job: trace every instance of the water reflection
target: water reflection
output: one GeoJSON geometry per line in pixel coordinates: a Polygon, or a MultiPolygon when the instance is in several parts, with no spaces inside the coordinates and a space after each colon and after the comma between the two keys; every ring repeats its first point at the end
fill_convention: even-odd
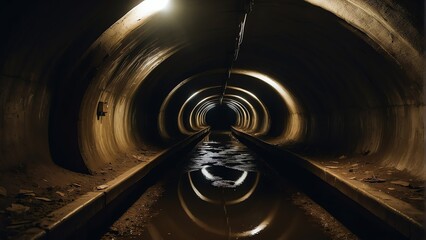
{"type": "MultiPolygon", "coordinates": [[[[223,197],[226,188],[235,188],[249,181],[245,181],[249,175],[247,171],[243,171],[241,175],[237,180],[225,179],[221,177],[213,176],[206,169],[206,167],[201,170],[202,176],[206,179],[200,179],[201,177],[199,171],[189,172],[187,173],[190,185],[194,193],[201,199],[208,202],[216,204],[221,204],[223,203],[227,205],[235,204],[243,201],[250,197],[256,188],[259,181],[259,173],[256,173],[256,175],[254,183],[249,191],[241,196],[237,196],[234,200],[226,199],[214,200],[206,195],[206,192],[211,192],[207,195],[215,197],[219,196],[223,197]]],[[[233,189],[229,195],[233,194],[236,195],[240,195],[245,192],[235,189],[233,189]]],[[[223,169],[225,172],[233,169],[223,169]]],[[[238,171],[237,169],[232,171],[238,171]]]]}
{"type": "Polygon", "coordinates": [[[258,239],[327,239],[321,230],[311,224],[307,218],[289,199],[291,191],[289,186],[284,186],[273,178],[274,174],[256,160],[257,157],[231,137],[229,133],[214,133],[193,152],[180,173],[167,180],[165,196],[159,201],[158,206],[161,211],[148,226],[142,239],[258,239]]]}
{"type": "MultiPolygon", "coordinates": [[[[194,203],[197,199],[186,189],[182,189],[182,182],[179,183],[178,194],[180,203],[182,208],[191,220],[201,228],[208,232],[227,237],[236,238],[256,235],[266,227],[273,218],[279,205],[278,200],[264,219],[257,226],[254,221],[260,221],[257,219],[248,220],[255,226],[250,229],[242,229],[239,225],[231,226],[231,219],[228,212],[233,211],[232,206],[243,202],[250,198],[259,183],[259,178],[260,174],[256,172],[251,172],[250,174],[246,171],[242,171],[221,167],[215,168],[216,172],[223,173],[221,176],[212,178],[210,174],[206,175],[202,172],[208,168],[204,167],[201,171],[187,172],[188,179],[193,192],[197,197],[203,201],[208,203],[206,208],[219,209],[223,209],[221,212],[225,218],[227,226],[224,228],[217,228],[209,222],[212,218],[212,215],[206,215],[205,211],[201,212],[196,211],[196,205],[192,204],[187,204],[186,202],[194,203]],[[235,181],[237,172],[242,172],[241,176],[235,181]],[[229,178],[224,179],[227,174],[229,178]],[[236,231],[236,227],[241,228],[236,231]],[[247,186],[242,185],[247,183],[247,186]],[[239,184],[236,182],[242,182],[239,184]]],[[[184,182],[187,180],[180,179],[184,182]]]]}

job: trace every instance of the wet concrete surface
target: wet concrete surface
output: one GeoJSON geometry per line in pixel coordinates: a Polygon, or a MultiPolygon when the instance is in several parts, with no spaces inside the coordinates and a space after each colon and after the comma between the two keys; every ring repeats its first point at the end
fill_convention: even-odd
{"type": "Polygon", "coordinates": [[[231,137],[230,133],[212,133],[206,140],[197,147],[183,164],[181,169],[176,169],[174,177],[169,175],[164,187],[166,189],[156,205],[158,213],[145,228],[140,239],[301,239],[325,239],[329,238],[320,227],[299,208],[292,203],[291,198],[294,188],[283,184],[281,180],[276,180],[276,174],[265,166],[257,157],[244,146],[231,137]]]}

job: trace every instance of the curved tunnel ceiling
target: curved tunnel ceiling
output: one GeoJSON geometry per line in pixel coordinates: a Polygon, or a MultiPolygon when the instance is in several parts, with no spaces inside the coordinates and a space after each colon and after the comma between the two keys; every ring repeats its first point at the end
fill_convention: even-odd
{"type": "MultiPolygon", "coordinates": [[[[145,0],[97,3],[81,3],[70,1],[44,6],[10,6],[8,35],[3,44],[1,93],[3,106],[2,139],[1,147],[4,169],[8,169],[31,158],[33,162],[53,161],[72,170],[89,172],[110,161],[111,157],[137,147],[143,142],[159,145],[171,144],[208,126],[206,119],[209,112],[220,104],[223,83],[227,78],[243,11],[243,1],[218,0],[214,1],[170,0],[166,9],[159,9],[166,1],[145,0]],[[16,151],[21,145],[28,145],[25,151],[16,151]]],[[[229,78],[223,101],[234,113],[236,118],[234,127],[278,146],[311,156],[335,156],[346,155],[370,157],[384,165],[406,170],[424,178],[426,171],[424,160],[423,89],[423,24],[422,1],[401,4],[390,0],[383,1],[267,0],[256,0],[246,22],[243,41],[229,78]]]]}

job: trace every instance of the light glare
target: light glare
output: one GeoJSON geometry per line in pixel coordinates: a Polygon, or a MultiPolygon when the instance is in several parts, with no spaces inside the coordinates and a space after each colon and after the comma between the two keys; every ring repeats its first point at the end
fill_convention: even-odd
{"type": "Polygon", "coordinates": [[[203,167],[201,171],[202,173],[205,177],[207,179],[213,181],[218,180],[220,179],[214,176],[208,172],[207,167],[203,167]]]}
{"type": "Polygon", "coordinates": [[[145,0],[144,3],[145,3],[144,6],[145,7],[151,11],[149,12],[153,12],[160,11],[166,8],[169,4],[169,0],[145,0]]]}

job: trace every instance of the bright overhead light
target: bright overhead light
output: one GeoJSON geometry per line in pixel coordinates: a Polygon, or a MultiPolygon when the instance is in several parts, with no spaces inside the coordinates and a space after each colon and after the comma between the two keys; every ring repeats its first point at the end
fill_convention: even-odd
{"type": "Polygon", "coordinates": [[[166,8],[167,8],[168,4],[169,4],[169,0],[145,0],[143,5],[152,12],[154,12],[162,10],[166,8]]]}

